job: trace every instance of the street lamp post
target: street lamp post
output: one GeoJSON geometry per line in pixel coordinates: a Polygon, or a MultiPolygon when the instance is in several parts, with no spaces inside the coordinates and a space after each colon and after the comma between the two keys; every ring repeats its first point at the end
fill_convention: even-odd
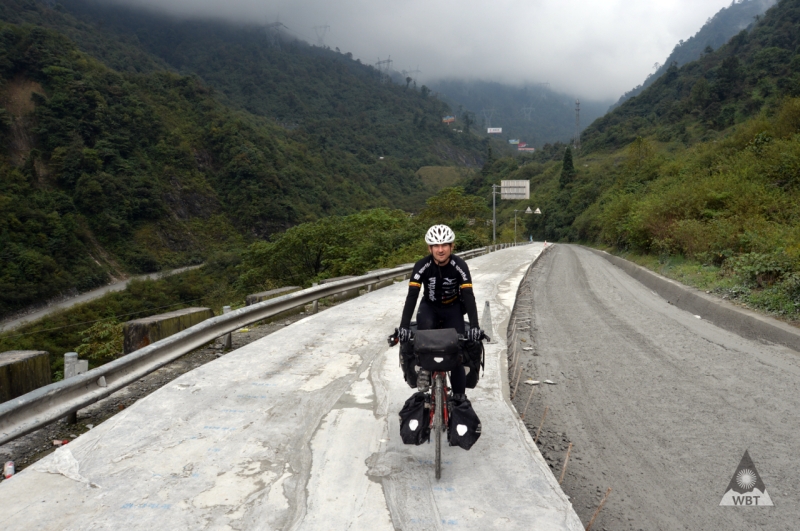
{"type": "Polygon", "coordinates": [[[493,211],[492,225],[493,227],[493,245],[496,244],[496,195],[501,192],[496,191],[496,189],[500,189],[502,186],[493,184],[492,187],[493,211]]]}

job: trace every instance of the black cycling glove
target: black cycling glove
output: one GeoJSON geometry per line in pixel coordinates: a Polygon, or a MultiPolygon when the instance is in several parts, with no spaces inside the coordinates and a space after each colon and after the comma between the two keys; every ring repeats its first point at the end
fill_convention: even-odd
{"type": "Polygon", "coordinates": [[[397,328],[398,338],[401,343],[405,343],[408,342],[411,338],[412,333],[410,329],[402,327],[397,328]]]}
{"type": "Polygon", "coordinates": [[[467,339],[472,340],[470,341],[476,342],[480,341],[483,335],[483,331],[477,327],[475,327],[470,329],[467,333],[467,339]]]}

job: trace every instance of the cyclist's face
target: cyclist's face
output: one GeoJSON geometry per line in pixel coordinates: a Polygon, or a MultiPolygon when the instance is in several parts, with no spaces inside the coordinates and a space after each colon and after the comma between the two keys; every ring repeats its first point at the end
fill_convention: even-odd
{"type": "Polygon", "coordinates": [[[429,249],[437,263],[445,263],[449,261],[452,250],[453,244],[436,244],[432,245],[429,245],[429,249]]]}

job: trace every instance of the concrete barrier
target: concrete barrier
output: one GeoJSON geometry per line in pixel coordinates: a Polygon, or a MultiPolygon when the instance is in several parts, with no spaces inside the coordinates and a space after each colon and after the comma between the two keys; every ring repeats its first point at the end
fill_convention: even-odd
{"type": "Polygon", "coordinates": [[[303,289],[298,286],[289,286],[275,289],[254,294],[247,295],[246,300],[246,306],[248,306],[283,295],[284,295],[303,289]]]}
{"type": "MultiPolygon", "coordinates": [[[[302,288],[298,286],[288,286],[249,295],[246,298],[246,306],[250,306],[264,301],[289,294],[301,290],[302,288]]],[[[261,322],[266,323],[272,322],[305,312],[305,308],[303,306],[282,312],[267,319],[261,322]]]]}
{"type": "Polygon", "coordinates": [[[51,383],[50,361],[48,352],[42,351],[7,351],[0,354],[0,403],[16,398],[51,383]]]}
{"type": "Polygon", "coordinates": [[[209,308],[203,308],[193,307],[130,321],[124,324],[123,330],[124,334],[124,354],[128,354],[139,349],[191,327],[214,316],[213,311],[209,308]]]}
{"type": "Polygon", "coordinates": [[[624,259],[599,250],[586,248],[615,265],[678,308],[695,314],[719,327],[749,339],[772,342],[800,351],[800,330],[778,320],[743,309],[667,278],[653,272],[624,259]]]}

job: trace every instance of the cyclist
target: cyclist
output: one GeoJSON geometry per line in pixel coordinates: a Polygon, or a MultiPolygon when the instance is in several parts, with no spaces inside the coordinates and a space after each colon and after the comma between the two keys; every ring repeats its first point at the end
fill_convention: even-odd
{"type": "MultiPolygon", "coordinates": [[[[398,336],[399,342],[407,342],[411,336],[410,324],[412,315],[421,287],[424,286],[424,293],[417,315],[417,324],[418,330],[453,328],[460,334],[473,341],[479,341],[483,335],[478,323],[477,310],[469,268],[465,261],[452,253],[454,245],[455,235],[447,225],[434,225],[426,232],[425,239],[431,254],[416,263],[411,274],[408,293],[403,310],[398,336]],[[463,316],[466,310],[471,329],[466,331],[463,316]]],[[[450,372],[450,380],[455,399],[465,399],[466,375],[463,365],[450,372]]],[[[417,378],[419,391],[427,391],[430,385],[430,372],[421,369],[417,378]]]]}

